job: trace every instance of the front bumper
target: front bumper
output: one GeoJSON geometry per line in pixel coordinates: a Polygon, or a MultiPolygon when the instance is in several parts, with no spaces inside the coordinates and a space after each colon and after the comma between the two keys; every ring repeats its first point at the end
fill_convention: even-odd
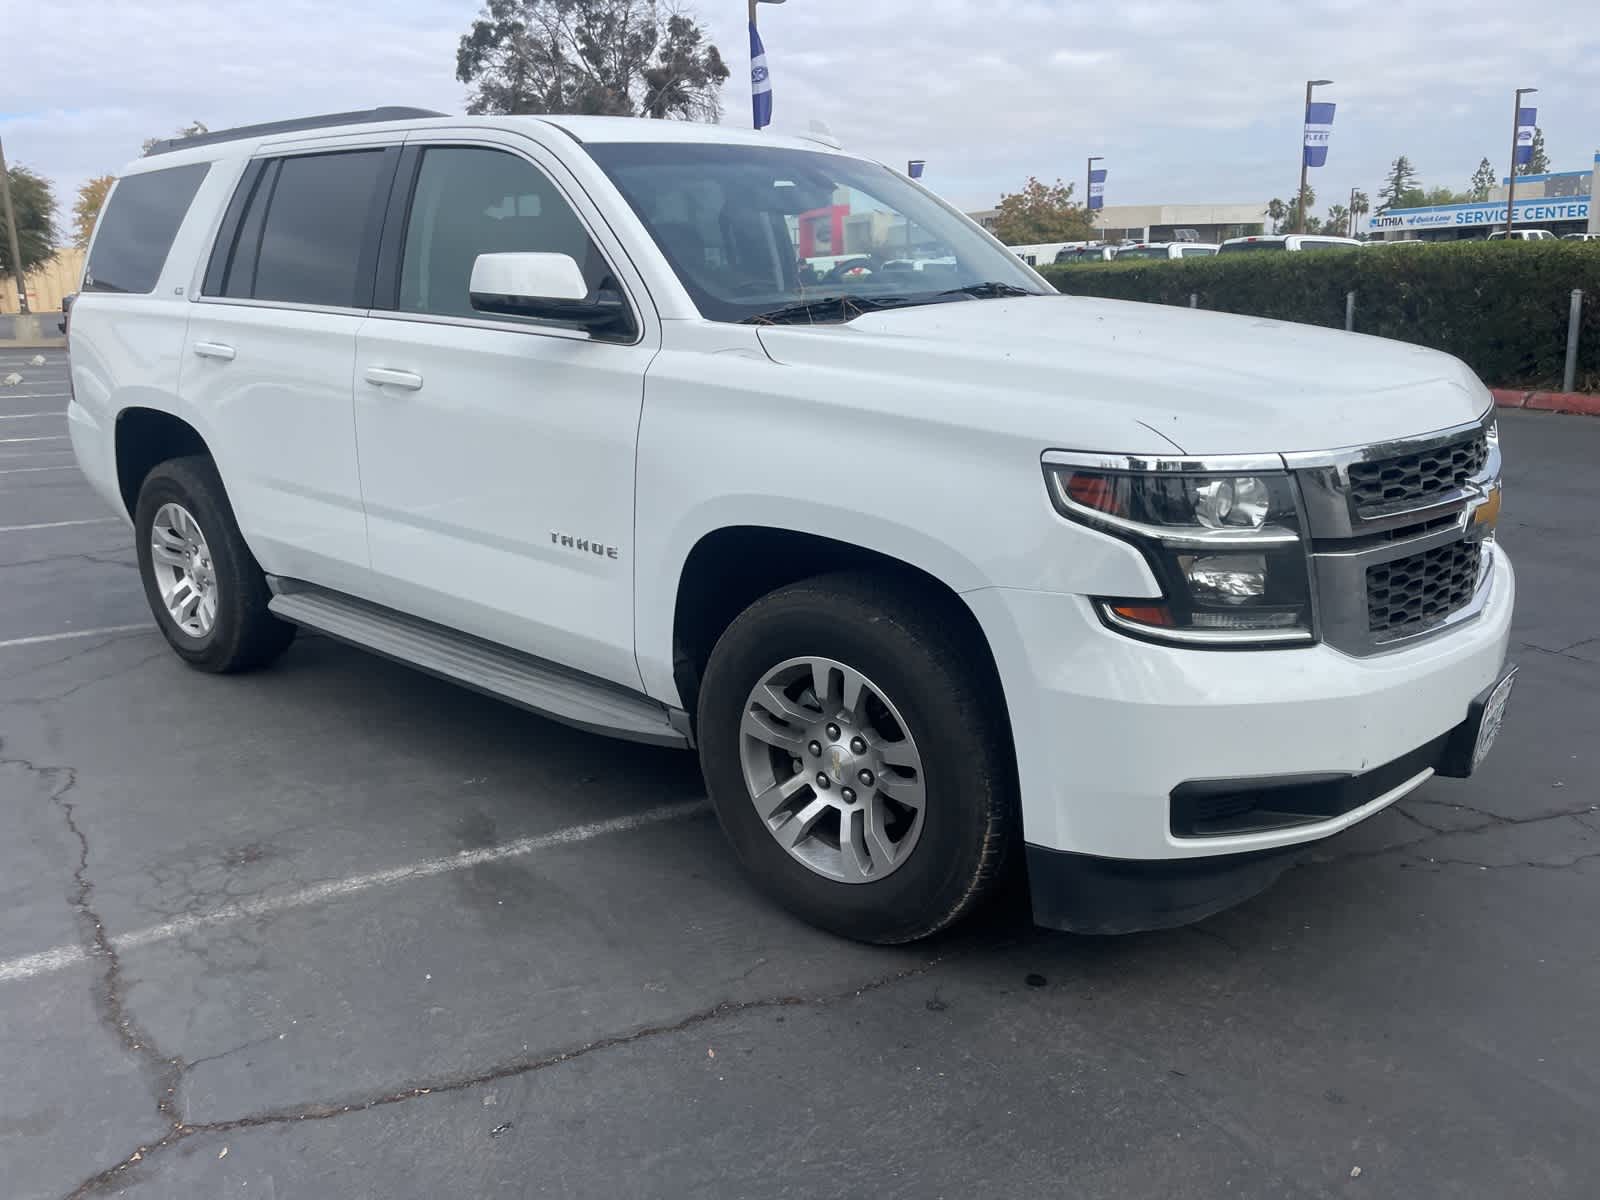
{"type": "Polygon", "coordinates": [[[1407,648],[1359,659],[1325,645],[1289,650],[1221,651],[1181,649],[1133,640],[1104,628],[1083,596],[988,588],[965,597],[985,629],[1005,688],[1017,756],[1025,838],[1033,849],[1133,862],[1198,859],[1284,850],[1332,835],[1383,808],[1430,777],[1425,769],[1352,809],[1290,827],[1185,837],[1173,830],[1172,794],[1180,785],[1209,780],[1361,775],[1391,764],[1450,733],[1466,719],[1472,700],[1499,678],[1507,650],[1516,584],[1510,561],[1496,550],[1488,600],[1479,617],[1407,648]]]}

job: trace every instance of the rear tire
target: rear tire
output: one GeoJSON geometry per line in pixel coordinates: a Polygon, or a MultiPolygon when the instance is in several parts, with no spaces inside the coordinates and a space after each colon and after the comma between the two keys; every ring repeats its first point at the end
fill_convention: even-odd
{"type": "Polygon", "coordinates": [[[267,665],[281,655],[295,637],[295,627],[272,616],[267,608],[270,597],[264,574],[242,538],[217,469],[209,456],[191,456],[164,461],[152,469],[143,482],[135,510],[135,534],[140,573],[152,612],[169,644],[190,666],[212,673],[240,672],[267,665]]]}
{"type": "Polygon", "coordinates": [[[1004,872],[1017,823],[1015,770],[1004,703],[986,655],[965,634],[958,600],[927,596],[927,590],[887,572],[851,572],[814,578],[773,592],[749,607],[723,634],[710,655],[698,702],[698,739],[703,772],[719,821],[753,882],[777,903],[814,925],[853,939],[882,944],[906,943],[935,934],[971,911],[1004,872]]]}

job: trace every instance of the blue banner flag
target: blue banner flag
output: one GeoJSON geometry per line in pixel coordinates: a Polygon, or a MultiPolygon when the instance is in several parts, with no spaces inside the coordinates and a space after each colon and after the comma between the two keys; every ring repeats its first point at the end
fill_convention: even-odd
{"type": "Polygon", "coordinates": [[[1090,211],[1096,211],[1102,209],[1104,205],[1104,191],[1107,174],[1107,169],[1097,169],[1091,171],[1089,175],[1089,184],[1088,207],[1090,211]]]}
{"type": "Polygon", "coordinates": [[[1324,166],[1327,157],[1336,107],[1335,103],[1313,102],[1307,105],[1303,148],[1304,162],[1307,167],[1318,168],[1324,166]]]}
{"type": "Polygon", "coordinates": [[[1537,122],[1537,108],[1523,107],[1518,110],[1515,162],[1518,166],[1527,165],[1532,159],[1534,135],[1537,122]]]}
{"type": "Polygon", "coordinates": [[[908,174],[911,179],[922,179],[926,164],[925,160],[910,160],[908,164],[908,174]]]}
{"type": "Polygon", "coordinates": [[[765,50],[756,26],[752,21],[750,28],[751,78],[754,129],[760,130],[770,125],[772,118],[772,88],[765,50]]]}

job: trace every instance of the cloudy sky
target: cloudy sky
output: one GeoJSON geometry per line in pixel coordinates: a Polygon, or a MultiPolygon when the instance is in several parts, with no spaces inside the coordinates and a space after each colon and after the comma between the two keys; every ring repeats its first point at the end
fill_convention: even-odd
{"type": "MultiPolygon", "coordinates": [[[[1600,31],[1593,0],[1555,0],[1530,8],[1497,0],[1307,0],[1278,4],[1224,0],[791,0],[761,11],[774,80],[778,131],[822,121],[850,147],[892,163],[927,157],[930,185],[968,209],[989,206],[1032,174],[1078,180],[1087,154],[1103,154],[1112,173],[1107,202],[1262,202],[1296,187],[1301,100],[1307,76],[1337,80],[1318,96],[1340,104],[1328,167],[1312,174],[1321,210],[1359,185],[1374,194],[1392,157],[1410,155],[1425,184],[1463,187],[1482,155],[1499,164],[1507,157],[1512,89],[1533,85],[1554,170],[1588,168],[1600,143],[1600,31]]],[[[453,78],[456,41],[478,11],[474,0],[0,0],[5,51],[0,90],[0,133],[8,157],[52,177],[65,210],[78,183],[136,157],[142,139],[199,119],[213,128],[388,103],[461,111],[466,89],[453,78]]],[[[727,122],[749,119],[743,0],[691,0],[735,72],[726,93],[727,122]]]]}

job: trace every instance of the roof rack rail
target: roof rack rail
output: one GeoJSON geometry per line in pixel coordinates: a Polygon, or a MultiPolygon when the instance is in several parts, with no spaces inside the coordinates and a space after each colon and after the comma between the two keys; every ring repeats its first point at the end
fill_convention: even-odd
{"type": "Polygon", "coordinates": [[[262,136],[338,126],[446,116],[447,114],[422,108],[402,106],[382,106],[371,109],[325,114],[296,119],[237,127],[157,141],[144,153],[147,157],[205,145],[262,136]]]}

